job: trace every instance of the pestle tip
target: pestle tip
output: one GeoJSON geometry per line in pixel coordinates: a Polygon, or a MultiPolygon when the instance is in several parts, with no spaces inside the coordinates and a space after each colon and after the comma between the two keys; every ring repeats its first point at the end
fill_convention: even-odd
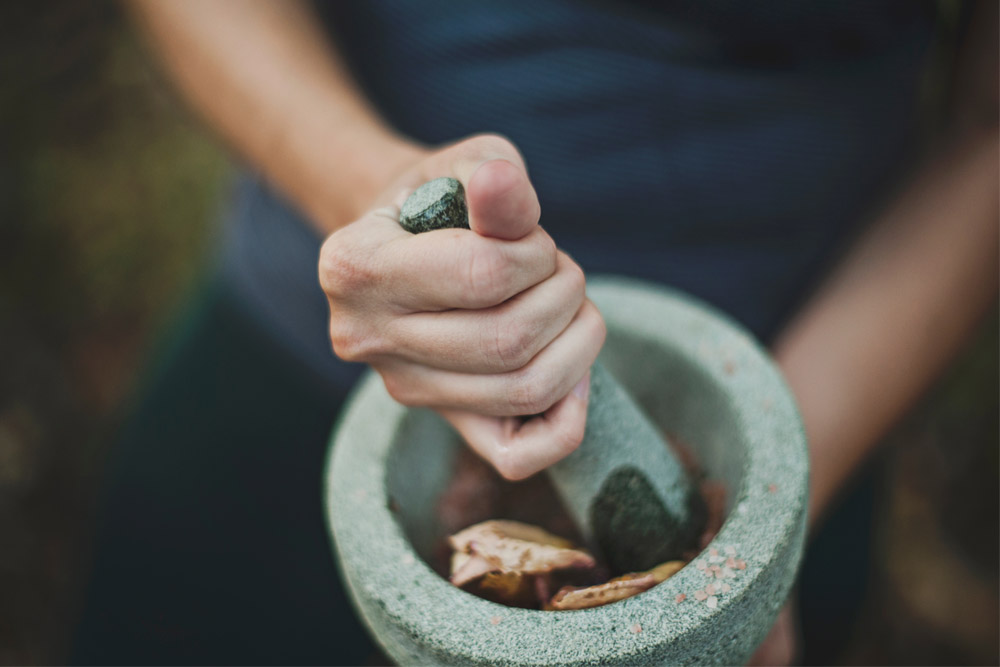
{"type": "Polygon", "coordinates": [[[633,571],[650,569],[659,563],[677,559],[686,551],[694,547],[699,529],[704,523],[707,512],[704,501],[694,488],[688,493],[688,514],[682,518],[667,511],[655,490],[642,472],[632,467],[620,467],[609,475],[591,504],[590,523],[593,538],[612,571],[633,571]]]}
{"type": "Polygon", "coordinates": [[[401,206],[399,223],[405,229],[414,234],[446,228],[469,228],[468,212],[463,185],[455,178],[441,177],[423,184],[412,193],[401,206]]]}

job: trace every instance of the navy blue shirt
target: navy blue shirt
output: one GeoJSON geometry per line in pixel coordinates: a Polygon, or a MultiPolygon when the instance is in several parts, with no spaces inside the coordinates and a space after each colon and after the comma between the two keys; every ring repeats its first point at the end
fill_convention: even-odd
{"type": "MultiPolygon", "coordinates": [[[[363,89],[386,119],[404,134],[432,145],[484,131],[504,133],[522,150],[542,207],[541,225],[588,271],[625,274],[684,289],[729,313],[767,342],[828,267],[854,228],[870,217],[912,153],[921,79],[932,35],[932,5],[904,0],[618,2],[586,0],[426,0],[419,2],[368,0],[319,4],[320,12],[363,89]]],[[[334,360],[327,340],[326,303],[315,278],[320,240],[281,197],[251,175],[240,186],[228,252],[228,273],[263,324],[305,363],[335,385],[350,384],[360,369],[334,360]]],[[[330,178],[350,178],[347,164],[330,178]]]]}

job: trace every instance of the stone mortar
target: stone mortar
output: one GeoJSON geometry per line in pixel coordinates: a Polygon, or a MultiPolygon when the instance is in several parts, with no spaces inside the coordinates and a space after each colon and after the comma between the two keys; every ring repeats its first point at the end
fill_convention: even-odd
{"type": "Polygon", "coordinates": [[[808,458],[804,434],[792,396],[765,351],[735,324],[708,307],[678,293],[637,281],[609,278],[589,281],[588,294],[604,314],[609,334],[600,359],[658,426],[691,447],[710,478],[722,480],[728,488],[725,524],[710,547],[668,581],[626,601],[588,610],[549,612],[511,608],[483,600],[452,586],[426,564],[444,534],[433,509],[451,474],[460,441],[447,424],[429,411],[407,409],[391,399],[376,375],[366,378],[351,397],[332,438],[326,473],[325,503],[339,566],[356,607],[380,645],[399,664],[554,665],[615,664],[742,664],[768,632],[794,581],[803,548],[808,490],[808,458]],[[724,566],[730,552],[746,566],[723,581],[707,577],[705,567],[724,566]],[[708,584],[728,584],[729,591],[697,600],[708,584]]]}

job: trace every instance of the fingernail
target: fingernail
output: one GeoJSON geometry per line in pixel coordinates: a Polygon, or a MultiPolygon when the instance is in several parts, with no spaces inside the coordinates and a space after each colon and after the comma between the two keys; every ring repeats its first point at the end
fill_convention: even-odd
{"type": "Polygon", "coordinates": [[[590,372],[589,370],[573,389],[572,392],[576,397],[583,401],[588,400],[590,385],[590,372]]]}

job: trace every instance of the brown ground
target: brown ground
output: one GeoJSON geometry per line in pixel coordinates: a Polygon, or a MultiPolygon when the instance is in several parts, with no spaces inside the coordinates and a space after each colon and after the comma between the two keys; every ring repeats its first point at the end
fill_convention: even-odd
{"type": "MultiPolygon", "coordinates": [[[[228,168],[227,156],[171,98],[112,3],[59,0],[45,3],[0,3],[0,282],[0,664],[62,663],[87,560],[93,503],[110,433],[125,408],[150,341],[203,269],[228,168]]],[[[891,440],[893,463],[880,524],[881,545],[875,567],[878,574],[866,614],[856,636],[851,661],[859,663],[997,663],[998,463],[997,316],[994,312],[971,350],[891,440]]]]}

